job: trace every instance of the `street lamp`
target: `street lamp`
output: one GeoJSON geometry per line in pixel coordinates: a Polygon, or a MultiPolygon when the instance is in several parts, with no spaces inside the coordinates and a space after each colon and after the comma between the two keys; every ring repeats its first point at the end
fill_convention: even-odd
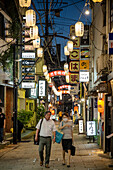
{"type": "Polygon", "coordinates": [[[37,56],[39,57],[43,57],[43,48],[38,48],[37,51],[37,56]]]}
{"type": "Polygon", "coordinates": [[[47,66],[45,65],[43,65],[43,72],[45,73],[47,70],[47,66]]]}

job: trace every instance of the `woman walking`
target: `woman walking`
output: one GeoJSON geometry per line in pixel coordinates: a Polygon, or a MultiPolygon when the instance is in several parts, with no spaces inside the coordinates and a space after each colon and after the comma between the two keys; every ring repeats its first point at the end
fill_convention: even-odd
{"type": "Polygon", "coordinates": [[[73,140],[73,129],[72,131],[73,124],[72,120],[69,120],[68,113],[64,113],[63,116],[63,120],[61,121],[59,129],[62,130],[63,134],[64,133],[62,141],[62,145],[63,151],[62,150],[63,156],[63,165],[65,165],[65,152],[69,151],[68,152],[68,154],[67,167],[70,167],[70,162],[71,152],[71,148],[73,140]]]}

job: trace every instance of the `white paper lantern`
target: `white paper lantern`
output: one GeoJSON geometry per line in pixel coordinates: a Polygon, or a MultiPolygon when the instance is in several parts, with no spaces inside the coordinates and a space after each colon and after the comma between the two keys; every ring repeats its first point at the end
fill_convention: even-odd
{"type": "Polygon", "coordinates": [[[64,66],[64,71],[67,71],[68,69],[68,63],[65,63],[64,66]]]}
{"type": "Polygon", "coordinates": [[[84,32],[84,24],[81,22],[77,22],[75,25],[75,35],[79,37],[83,36],[84,32]]]}
{"type": "Polygon", "coordinates": [[[29,7],[31,4],[31,0],[19,0],[19,5],[22,7],[29,7]]]}
{"type": "Polygon", "coordinates": [[[30,27],[31,26],[35,26],[36,22],[36,15],[34,10],[30,9],[31,10],[27,10],[26,13],[26,26],[30,27]]]}
{"type": "Polygon", "coordinates": [[[69,52],[66,45],[64,48],[64,53],[66,56],[69,55],[69,52]]]}
{"type": "Polygon", "coordinates": [[[39,48],[40,46],[40,37],[38,35],[38,38],[34,40],[33,41],[33,47],[35,48],[39,48]]]}
{"type": "Polygon", "coordinates": [[[37,56],[39,57],[43,57],[43,48],[38,48],[37,51],[37,56]]]}
{"type": "Polygon", "coordinates": [[[47,66],[45,65],[43,65],[43,72],[45,73],[47,70],[47,66]]]}
{"type": "Polygon", "coordinates": [[[32,26],[34,27],[30,27],[30,38],[33,39],[37,39],[38,37],[38,26],[32,26]]]}
{"type": "Polygon", "coordinates": [[[66,82],[69,83],[69,75],[66,75],[66,82]]]}
{"type": "Polygon", "coordinates": [[[70,52],[74,51],[73,50],[73,42],[72,41],[68,41],[67,44],[67,50],[70,52]]]}

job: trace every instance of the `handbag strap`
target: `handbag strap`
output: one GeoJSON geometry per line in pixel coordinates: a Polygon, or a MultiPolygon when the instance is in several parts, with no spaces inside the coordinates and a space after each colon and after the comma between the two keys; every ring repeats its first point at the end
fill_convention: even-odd
{"type": "Polygon", "coordinates": [[[43,118],[40,123],[39,133],[40,133],[41,127],[43,120],[43,118]]]}

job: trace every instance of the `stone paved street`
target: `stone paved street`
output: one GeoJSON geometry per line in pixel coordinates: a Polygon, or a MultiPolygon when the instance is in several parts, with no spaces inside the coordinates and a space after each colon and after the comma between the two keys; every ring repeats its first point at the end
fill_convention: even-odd
{"type": "MultiPolygon", "coordinates": [[[[25,140],[22,142],[15,145],[12,144],[7,146],[3,149],[0,150],[0,170],[42,170],[46,168],[44,167],[40,167],[39,164],[38,150],[38,146],[34,145],[33,143],[33,139],[32,138],[25,140]]],[[[88,140],[85,135],[79,135],[76,133],[74,133],[74,143],[76,147],[76,155],[72,157],[71,158],[71,165],[70,169],[75,170],[102,170],[113,169],[113,167],[110,168],[109,165],[113,164],[113,159],[109,159],[107,155],[103,154],[102,149],[101,151],[96,143],[92,143],[88,144],[88,140]]],[[[55,143],[52,147],[52,152],[50,162],[50,169],[55,170],[62,170],[69,169],[66,165],[62,166],[62,155],[61,148],[62,150],[61,144],[57,144],[55,143]]]]}

